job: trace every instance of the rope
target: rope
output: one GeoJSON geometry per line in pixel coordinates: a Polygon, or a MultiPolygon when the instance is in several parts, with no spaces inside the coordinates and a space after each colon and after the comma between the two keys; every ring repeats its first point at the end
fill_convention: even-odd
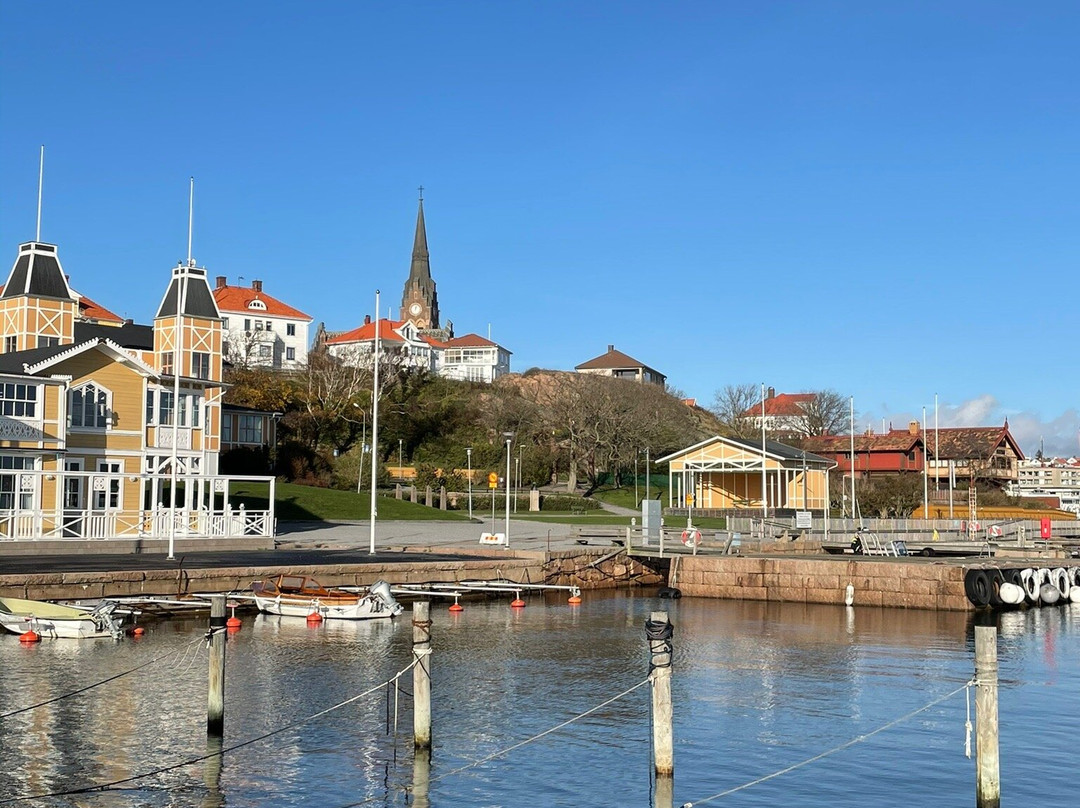
{"type": "Polygon", "coordinates": [[[645,625],[647,638],[650,642],[651,653],[650,662],[650,675],[655,669],[671,667],[673,650],[672,638],[673,634],[673,625],[668,621],[655,621],[647,618],[645,625]],[[657,657],[667,654],[666,662],[656,663],[657,657]],[[662,643],[658,647],[657,643],[662,643]]]}
{"type": "Polygon", "coordinates": [[[969,760],[971,757],[971,742],[973,725],[971,719],[971,702],[970,698],[971,686],[978,683],[974,680],[968,682],[965,686],[966,717],[965,726],[965,755],[969,760]]]}
{"type": "MultiPolygon", "coordinates": [[[[13,797],[0,800],[0,805],[4,805],[46,798],[105,791],[122,785],[179,769],[225,754],[266,739],[314,720],[355,702],[375,692],[409,671],[417,663],[413,662],[399,672],[390,680],[385,681],[359,694],[318,712],[270,731],[211,753],[192,758],[185,761],[106,783],[41,794],[13,797]]],[[[199,642],[204,640],[200,637],[199,642]]]]}
{"type": "Polygon", "coordinates": [[[873,736],[893,727],[934,706],[950,698],[970,686],[970,682],[892,721],[829,750],[770,774],[764,776],[752,781],[726,790],[693,802],[684,803],[680,808],[692,808],[749,788],[780,776],[817,761],[862,742],[873,736]]]}
{"type": "Polygon", "coordinates": [[[198,645],[205,640],[202,636],[180,649],[174,650],[154,658],[136,667],[75,690],[29,706],[11,711],[0,715],[0,720],[63,700],[90,690],[133,673],[177,654],[182,650],[185,656],[192,646],[198,645]]]}

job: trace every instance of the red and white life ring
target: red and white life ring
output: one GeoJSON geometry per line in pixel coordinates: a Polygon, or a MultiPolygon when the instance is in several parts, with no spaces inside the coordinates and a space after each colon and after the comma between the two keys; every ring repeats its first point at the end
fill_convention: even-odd
{"type": "Polygon", "coordinates": [[[682,532],[682,542],[687,546],[692,548],[696,547],[700,544],[701,536],[700,529],[689,527],[682,532]]]}

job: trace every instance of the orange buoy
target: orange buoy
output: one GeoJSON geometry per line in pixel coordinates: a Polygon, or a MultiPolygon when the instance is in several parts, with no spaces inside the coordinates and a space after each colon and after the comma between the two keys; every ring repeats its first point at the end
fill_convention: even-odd
{"type": "Polygon", "coordinates": [[[568,600],[568,604],[575,605],[582,603],[582,598],[576,595],[572,595],[568,600]]]}
{"type": "Polygon", "coordinates": [[[510,606],[514,608],[522,608],[526,605],[525,601],[519,598],[514,598],[516,599],[511,602],[510,606]]]}
{"type": "Polygon", "coordinates": [[[137,637],[145,635],[145,630],[142,626],[138,626],[132,629],[132,635],[137,637]]]}
{"type": "Polygon", "coordinates": [[[230,629],[237,629],[241,627],[242,621],[238,618],[233,615],[226,622],[226,627],[230,629]]]}
{"type": "Polygon", "coordinates": [[[314,612],[308,614],[306,619],[308,624],[312,624],[313,625],[321,623],[323,620],[323,616],[316,611],[312,611],[314,612]]]}
{"type": "Polygon", "coordinates": [[[42,639],[39,634],[30,629],[19,636],[20,643],[30,644],[38,642],[42,639]]]}
{"type": "Polygon", "coordinates": [[[463,607],[458,603],[456,602],[450,606],[449,609],[450,612],[455,612],[455,613],[463,611],[463,607]]]}

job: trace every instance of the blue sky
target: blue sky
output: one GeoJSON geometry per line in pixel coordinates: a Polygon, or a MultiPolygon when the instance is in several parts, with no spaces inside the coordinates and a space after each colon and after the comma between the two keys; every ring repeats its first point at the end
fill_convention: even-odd
{"type": "Polygon", "coordinates": [[[408,271],[418,185],[424,184],[431,263],[443,313],[460,333],[487,333],[514,352],[513,366],[567,369],[603,352],[609,343],[668,375],[670,383],[706,405],[723,385],[762,382],[786,393],[829,388],[854,397],[860,424],[903,423],[939,398],[942,425],[1010,423],[1025,449],[1076,455],[1080,422],[1078,363],[1080,111],[1080,6],[1070,2],[713,2],[14,3],[0,3],[0,244],[10,251],[34,236],[38,148],[47,146],[42,240],[55,242],[75,288],[136,322],[151,320],[173,265],[186,254],[188,176],[196,177],[194,257],[214,275],[264,280],[265,289],[337,330],[355,327],[374,307],[374,289],[395,312],[408,271]]]}

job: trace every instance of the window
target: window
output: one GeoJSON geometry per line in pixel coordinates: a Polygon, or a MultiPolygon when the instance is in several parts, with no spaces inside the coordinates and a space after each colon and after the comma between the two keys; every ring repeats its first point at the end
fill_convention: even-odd
{"type": "Polygon", "coordinates": [[[222,443],[232,443],[232,423],[233,419],[231,414],[223,414],[221,421],[222,439],[222,443]]]}
{"type": "Polygon", "coordinates": [[[269,345],[262,344],[258,346],[259,350],[258,354],[260,358],[268,359],[272,357],[272,347],[273,346],[269,345]]]}
{"type": "Polygon", "coordinates": [[[201,379],[208,379],[210,376],[210,354],[202,352],[193,352],[192,357],[192,373],[193,377],[201,379]]]}
{"type": "Polygon", "coordinates": [[[286,325],[286,336],[296,336],[296,326],[293,322],[286,325]]]}
{"type": "Polygon", "coordinates": [[[110,427],[110,392],[91,383],[72,389],[70,393],[70,421],[72,427],[102,429],[110,427]]]}
{"type": "Polygon", "coordinates": [[[111,475],[105,481],[105,488],[100,490],[96,480],[94,486],[94,509],[99,510],[116,510],[121,507],[121,492],[123,465],[121,461],[113,461],[99,460],[97,471],[111,475]]]}
{"type": "Polygon", "coordinates": [[[33,457],[0,455],[0,510],[29,509],[33,508],[34,488],[35,482],[33,476],[25,476],[16,472],[20,470],[33,470],[36,464],[33,457]]]}
{"type": "Polygon", "coordinates": [[[223,330],[228,331],[229,329],[229,318],[225,317],[224,319],[223,317],[223,330]]]}
{"type": "Polygon", "coordinates": [[[258,331],[262,331],[263,329],[263,321],[259,320],[255,320],[255,330],[258,331]]]}
{"type": "Polygon", "coordinates": [[[13,352],[17,350],[17,336],[9,336],[5,338],[4,348],[5,352],[13,352]]]}
{"type": "Polygon", "coordinates": [[[286,360],[290,361],[294,361],[296,357],[295,352],[295,348],[289,346],[286,350],[286,360]]]}
{"type": "Polygon", "coordinates": [[[266,310],[266,304],[261,300],[256,298],[249,302],[247,308],[255,310],[266,310]]]}
{"type": "Polygon", "coordinates": [[[7,383],[0,386],[0,415],[19,418],[34,418],[36,413],[36,404],[38,388],[34,385],[7,383]]]}
{"type": "Polygon", "coordinates": [[[244,329],[245,333],[250,332],[251,330],[251,320],[248,318],[244,318],[244,329]]]}
{"type": "Polygon", "coordinates": [[[38,336],[38,347],[51,347],[59,345],[59,338],[54,336],[38,336]]]}
{"type": "Polygon", "coordinates": [[[203,399],[201,394],[196,393],[191,395],[191,419],[192,427],[197,428],[201,427],[201,417],[202,403],[203,399]]]}
{"type": "Polygon", "coordinates": [[[147,424],[153,424],[156,422],[155,417],[155,390],[147,390],[146,407],[146,412],[145,419],[147,424]]]}
{"type": "Polygon", "coordinates": [[[266,322],[265,320],[265,330],[267,331],[271,331],[273,330],[272,325],[272,321],[267,320],[266,322]]]}
{"type": "Polygon", "coordinates": [[[170,351],[162,353],[162,373],[170,376],[173,372],[174,361],[173,363],[173,352],[170,351]]]}
{"type": "Polygon", "coordinates": [[[171,426],[173,422],[174,400],[174,396],[172,391],[163,390],[159,392],[160,407],[159,409],[158,424],[164,426],[171,426]]]}
{"type": "Polygon", "coordinates": [[[237,439],[239,443],[252,444],[262,444],[262,420],[261,416],[247,415],[240,415],[239,419],[237,439]]]}

